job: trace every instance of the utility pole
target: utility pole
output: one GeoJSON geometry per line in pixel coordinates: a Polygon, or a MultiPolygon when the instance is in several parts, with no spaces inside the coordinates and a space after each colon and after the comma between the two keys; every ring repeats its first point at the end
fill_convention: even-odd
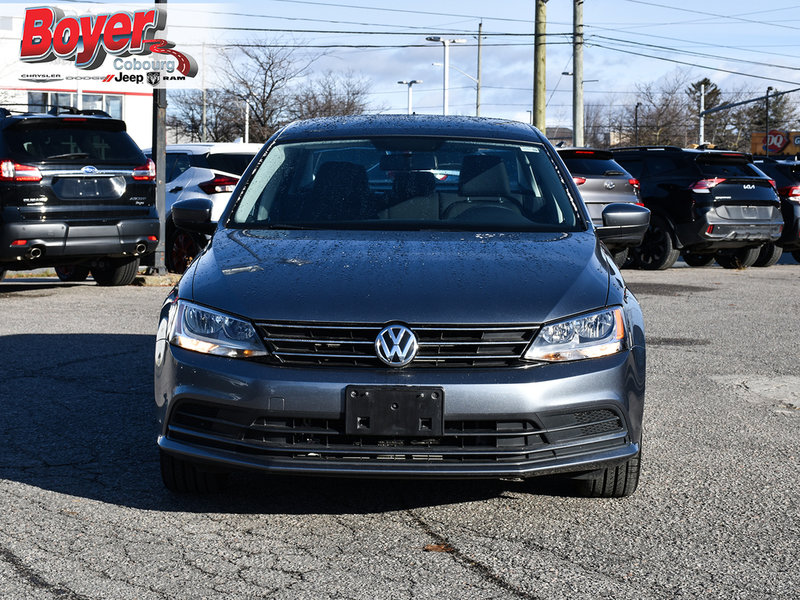
{"type": "Polygon", "coordinates": [[[765,98],[765,128],[766,132],[765,139],[765,153],[768,158],[769,155],[769,148],[770,144],[769,133],[769,94],[773,89],[771,86],[767,88],[765,98]]]}
{"type": "Polygon", "coordinates": [[[481,82],[481,67],[482,45],[482,23],[480,21],[478,31],[478,38],[477,61],[477,70],[476,93],[476,116],[480,117],[480,104],[481,82]]]}
{"type": "Polygon", "coordinates": [[[534,47],[534,78],[533,101],[533,124],[544,133],[546,131],[545,118],[546,96],[546,0],[536,0],[534,47]]]}
{"type": "Polygon", "coordinates": [[[704,132],[705,108],[705,85],[701,84],[700,92],[699,107],[699,145],[701,146],[705,144],[704,132]]]}
{"type": "MultiPolygon", "coordinates": [[[[152,138],[151,151],[156,170],[156,207],[159,218],[159,227],[158,244],[156,249],[152,271],[156,274],[166,274],[165,257],[165,244],[166,228],[165,215],[166,201],[165,192],[166,150],[166,110],[167,106],[166,89],[162,88],[153,89],[152,102],[152,138]]],[[[155,0],[156,4],[166,4],[167,0],[155,0]]]]}
{"type": "Polygon", "coordinates": [[[584,146],[584,112],[583,89],[583,8],[584,0],[574,0],[573,11],[573,146],[578,147],[584,146]]]}

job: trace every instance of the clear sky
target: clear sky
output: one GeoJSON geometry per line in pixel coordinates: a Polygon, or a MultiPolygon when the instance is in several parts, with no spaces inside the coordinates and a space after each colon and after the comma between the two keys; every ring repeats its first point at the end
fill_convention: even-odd
{"type": "MultiPolygon", "coordinates": [[[[406,112],[407,88],[396,81],[415,79],[424,81],[414,87],[414,108],[419,112],[442,112],[442,70],[443,44],[426,42],[426,36],[435,35],[465,39],[466,43],[451,46],[450,113],[475,114],[475,83],[462,72],[476,78],[478,25],[483,22],[481,115],[526,119],[532,103],[534,0],[416,0],[392,1],[346,0],[256,0],[203,5],[192,3],[181,11],[182,0],[169,0],[169,38],[210,61],[210,55],[231,42],[260,40],[296,46],[296,53],[320,53],[313,71],[351,71],[371,81],[371,105],[387,112],[406,112]],[[208,17],[218,29],[203,31],[192,27],[208,17]]],[[[724,91],[746,89],[754,95],[763,95],[768,85],[782,91],[800,86],[800,0],[773,0],[758,3],[742,0],[584,0],[585,49],[584,54],[585,103],[636,104],[636,86],[687,71],[693,82],[707,76],[724,91]]],[[[572,0],[549,0],[547,7],[547,126],[571,124],[571,77],[561,73],[571,71],[572,0]]],[[[75,6],[68,2],[49,3],[38,0],[29,5],[75,6]]],[[[119,6],[111,2],[93,2],[92,6],[119,6]]]]}

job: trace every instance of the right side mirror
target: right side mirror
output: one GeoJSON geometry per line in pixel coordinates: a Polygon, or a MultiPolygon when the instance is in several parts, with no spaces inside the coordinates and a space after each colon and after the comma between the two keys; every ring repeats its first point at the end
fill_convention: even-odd
{"type": "Polygon", "coordinates": [[[613,203],[606,206],[602,212],[603,225],[597,228],[598,237],[610,248],[618,249],[640,245],[649,226],[650,212],[647,208],[631,203],[613,203]]]}

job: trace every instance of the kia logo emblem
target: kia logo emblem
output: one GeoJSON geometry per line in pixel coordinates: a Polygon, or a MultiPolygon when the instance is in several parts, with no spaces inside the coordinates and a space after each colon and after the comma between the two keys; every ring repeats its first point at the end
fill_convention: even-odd
{"type": "Polygon", "coordinates": [[[379,359],[384,363],[393,367],[402,367],[410,363],[415,357],[419,348],[419,344],[415,335],[410,329],[402,325],[396,324],[384,327],[379,333],[375,342],[376,353],[379,359]]]}

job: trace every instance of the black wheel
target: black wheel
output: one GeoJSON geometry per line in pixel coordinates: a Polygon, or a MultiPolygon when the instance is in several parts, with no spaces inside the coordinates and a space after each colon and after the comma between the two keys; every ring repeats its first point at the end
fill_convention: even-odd
{"type": "Polygon", "coordinates": [[[741,269],[749,267],[753,265],[758,257],[760,250],[759,246],[754,248],[742,248],[734,250],[720,251],[717,255],[715,259],[718,264],[724,268],[731,269],[741,269]]]}
{"type": "Polygon", "coordinates": [[[78,282],[85,281],[89,275],[90,269],[89,267],[82,265],[61,265],[54,268],[56,274],[59,279],[64,282],[78,282]]]}
{"type": "Polygon", "coordinates": [[[625,249],[612,252],[612,256],[615,263],[617,267],[621,269],[626,263],[628,259],[629,253],[629,249],[625,247],[625,249]]]}
{"type": "Polygon", "coordinates": [[[703,267],[711,265],[715,259],[715,253],[706,254],[687,252],[683,252],[682,257],[686,264],[693,267],[703,267]]]}
{"type": "Polygon", "coordinates": [[[758,255],[753,265],[755,267],[769,267],[775,265],[781,257],[783,252],[782,248],[779,247],[772,243],[766,243],[760,247],[758,255]]]}
{"type": "Polygon", "coordinates": [[[674,246],[670,229],[666,221],[655,214],[650,221],[650,225],[641,245],[630,250],[642,269],[651,270],[663,270],[673,266],[680,253],[674,246]]]}
{"type": "Polygon", "coordinates": [[[799,263],[800,263],[800,251],[793,251],[791,254],[795,261],[799,263]]]}
{"type": "Polygon", "coordinates": [[[91,268],[92,275],[96,283],[101,286],[125,286],[131,284],[134,280],[138,272],[139,262],[138,258],[108,259],[103,259],[95,266],[91,268]]]}
{"type": "Polygon", "coordinates": [[[204,246],[205,240],[199,235],[179,229],[173,229],[167,235],[166,240],[165,261],[167,269],[172,272],[179,273],[184,273],[193,260],[200,252],[204,246]]]}
{"type": "Polygon", "coordinates": [[[210,493],[220,491],[225,485],[227,478],[227,474],[208,471],[191,462],[180,459],[160,450],[160,463],[162,480],[166,488],[172,492],[179,493],[210,493]]]}
{"type": "Polygon", "coordinates": [[[641,452],[625,462],[578,476],[571,480],[572,487],[576,495],[584,497],[605,498],[619,498],[629,496],[636,490],[640,476],[641,462],[641,452]]]}

